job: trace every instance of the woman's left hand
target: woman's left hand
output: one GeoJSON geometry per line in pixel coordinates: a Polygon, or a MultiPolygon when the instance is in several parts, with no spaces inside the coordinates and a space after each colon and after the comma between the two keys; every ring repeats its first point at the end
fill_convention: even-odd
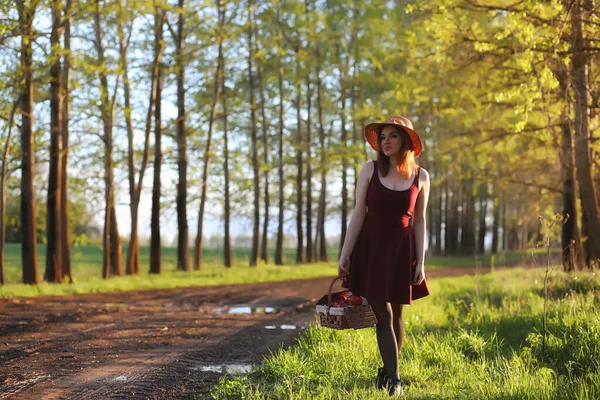
{"type": "Polygon", "coordinates": [[[420,285],[423,281],[425,278],[424,266],[421,264],[417,264],[415,271],[415,274],[413,278],[413,284],[416,285],[420,285]]]}

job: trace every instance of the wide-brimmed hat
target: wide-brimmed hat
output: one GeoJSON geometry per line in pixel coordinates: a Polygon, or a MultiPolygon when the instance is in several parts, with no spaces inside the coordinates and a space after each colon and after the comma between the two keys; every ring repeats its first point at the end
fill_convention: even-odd
{"type": "Polygon", "coordinates": [[[379,123],[372,123],[367,125],[364,130],[364,134],[367,141],[374,150],[378,152],[378,136],[380,133],[383,126],[388,125],[398,126],[406,132],[412,143],[415,157],[418,157],[421,153],[423,149],[423,143],[419,134],[414,130],[411,122],[408,118],[400,116],[391,116],[387,121],[379,123]]]}

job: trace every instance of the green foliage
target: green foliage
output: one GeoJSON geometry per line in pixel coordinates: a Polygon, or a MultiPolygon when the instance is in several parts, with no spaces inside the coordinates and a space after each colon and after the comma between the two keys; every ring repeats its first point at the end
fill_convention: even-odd
{"type": "MultiPolygon", "coordinates": [[[[405,383],[405,399],[594,399],[600,395],[600,377],[598,361],[600,357],[600,294],[598,290],[571,294],[567,299],[553,299],[549,306],[549,326],[550,338],[545,359],[541,354],[541,327],[543,300],[538,294],[545,271],[538,269],[516,269],[483,276],[437,279],[431,282],[432,295],[406,308],[404,317],[407,335],[400,357],[400,375],[405,383]]],[[[265,358],[263,363],[247,375],[224,378],[212,393],[214,399],[343,399],[347,398],[378,399],[388,398],[386,394],[374,388],[374,379],[381,362],[377,347],[374,328],[356,331],[336,331],[311,325],[292,348],[281,349],[265,358]]],[[[562,273],[556,273],[550,287],[568,286],[572,278],[562,273]]],[[[582,274],[588,280],[600,285],[598,275],[582,274]]]]}

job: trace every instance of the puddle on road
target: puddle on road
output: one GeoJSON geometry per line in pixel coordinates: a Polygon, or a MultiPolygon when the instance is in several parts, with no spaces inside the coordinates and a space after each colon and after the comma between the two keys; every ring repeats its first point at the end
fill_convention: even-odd
{"type": "Polygon", "coordinates": [[[126,382],[128,380],[127,376],[119,376],[112,379],[111,378],[111,382],[126,382]]]}
{"type": "Polygon", "coordinates": [[[193,370],[198,370],[204,372],[211,372],[223,374],[228,374],[232,375],[249,373],[252,369],[252,364],[222,364],[220,365],[203,365],[192,367],[193,370]]]}
{"type": "Polygon", "coordinates": [[[278,328],[284,330],[294,330],[298,329],[298,326],[294,325],[287,325],[283,324],[285,325],[278,325],[280,326],[272,325],[267,325],[263,328],[273,330],[278,328]]]}
{"type": "Polygon", "coordinates": [[[239,306],[235,306],[233,307],[221,307],[216,310],[216,314],[220,315],[224,314],[237,315],[266,314],[276,313],[277,309],[273,307],[261,307],[239,306]]]}

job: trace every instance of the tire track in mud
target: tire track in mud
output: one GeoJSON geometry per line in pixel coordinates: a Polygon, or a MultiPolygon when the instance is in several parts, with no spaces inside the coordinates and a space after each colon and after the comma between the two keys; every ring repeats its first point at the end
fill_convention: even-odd
{"type": "MultiPolygon", "coordinates": [[[[219,368],[225,364],[259,364],[263,356],[283,345],[290,345],[305,325],[314,320],[312,304],[325,293],[332,277],[305,280],[207,287],[200,287],[26,299],[0,299],[0,399],[189,399],[204,398],[223,373],[219,368]],[[235,306],[250,307],[251,314],[229,314],[235,306]],[[283,325],[297,326],[297,329],[279,329],[283,325]]],[[[427,278],[489,272],[489,268],[455,268],[427,271],[427,278]]]]}

